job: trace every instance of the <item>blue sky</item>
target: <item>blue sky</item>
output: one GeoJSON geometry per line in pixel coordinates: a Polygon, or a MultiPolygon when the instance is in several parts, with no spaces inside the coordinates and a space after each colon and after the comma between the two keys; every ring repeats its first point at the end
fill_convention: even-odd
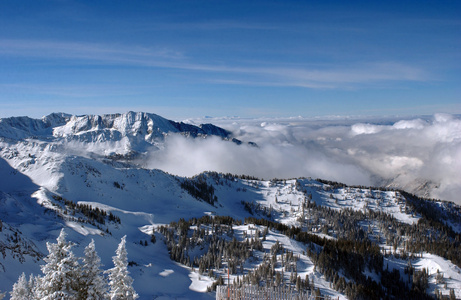
{"type": "Polygon", "coordinates": [[[38,117],[57,111],[77,114],[125,112],[129,110],[153,112],[172,119],[205,116],[273,117],[343,115],[413,115],[438,113],[461,113],[461,1],[145,1],[20,1],[6,0],[0,2],[0,117],[23,115],[38,117]]]}

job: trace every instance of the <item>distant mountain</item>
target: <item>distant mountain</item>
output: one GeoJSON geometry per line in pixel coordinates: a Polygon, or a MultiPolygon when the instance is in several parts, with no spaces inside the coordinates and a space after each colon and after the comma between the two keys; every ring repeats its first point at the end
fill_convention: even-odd
{"type": "Polygon", "coordinates": [[[226,276],[229,267],[232,282],[265,286],[284,285],[337,299],[356,298],[372,299],[389,298],[423,299],[437,294],[461,296],[461,207],[450,202],[424,199],[399,190],[354,186],[318,179],[263,180],[247,176],[206,172],[190,178],[181,177],[156,170],[141,168],[117,157],[134,152],[140,153],[149,147],[160,147],[166,136],[178,133],[192,138],[213,136],[232,141],[231,132],[210,124],[198,126],[170,121],[154,114],[128,112],[124,114],[93,116],[73,116],[65,114],[52,114],[39,120],[26,117],[0,119],[0,291],[9,291],[21,273],[40,275],[44,257],[48,254],[45,243],[54,241],[64,227],[69,239],[76,243],[75,254],[81,258],[85,246],[93,239],[106,270],[112,267],[112,257],[121,237],[126,235],[130,274],[134,279],[134,287],[143,299],[213,299],[215,294],[206,290],[226,276]]]}
{"type": "Polygon", "coordinates": [[[169,120],[154,114],[139,112],[130,112],[122,114],[92,115],[74,116],[62,113],[54,113],[39,119],[32,119],[28,117],[13,117],[0,119],[0,137],[16,140],[31,138],[42,140],[61,139],[90,143],[113,142],[123,142],[125,147],[124,151],[145,151],[146,147],[154,145],[162,141],[167,135],[176,133],[192,137],[218,136],[223,139],[228,139],[232,136],[229,131],[211,124],[204,124],[197,126],[169,120]]]}

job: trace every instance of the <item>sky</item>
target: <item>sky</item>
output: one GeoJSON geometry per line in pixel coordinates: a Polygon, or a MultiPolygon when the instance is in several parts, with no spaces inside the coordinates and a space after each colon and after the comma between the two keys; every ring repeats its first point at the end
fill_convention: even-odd
{"type": "Polygon", "coordinates": [[[132,111],[152,112],[171,119],[207,116],[236,116],[248,118],[304,116],[385,116],[432,115],[436,113],[461,114],[461,1],[176,1],[21,1],[5,0],[0,2],[0,117],[21,116],[41,117],[52,112],[64,112],[72,114],[99,114],[132,111]]]}

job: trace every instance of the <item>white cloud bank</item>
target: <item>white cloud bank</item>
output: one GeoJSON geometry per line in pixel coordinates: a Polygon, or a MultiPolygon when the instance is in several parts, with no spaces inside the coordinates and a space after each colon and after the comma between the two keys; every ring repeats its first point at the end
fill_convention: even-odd
{"type": "Polygon", "coordinates": [[[431,197],[449,200],[461,204],[461,118],[457,116],[439,114],[426,119],[392,120],[375,122],[341,121],[310,121],[306,119],[276,120],[211,120],[212,123],[222,126],[234,132],[236,138],[246,142],[250,141],[258,143],[258,148],[246,144],[238,145],[215,138],[199,139],[188,139],[181,136],[172,136],[167,138],[164,149],[151,153],[147,163],[148,167],[161,169],[178,175],[191,176],[207,170],[252,175],[265,179],[276,178],[310,177],[328,179],[350,184],[373,185],[390,185],[431,197]]]}

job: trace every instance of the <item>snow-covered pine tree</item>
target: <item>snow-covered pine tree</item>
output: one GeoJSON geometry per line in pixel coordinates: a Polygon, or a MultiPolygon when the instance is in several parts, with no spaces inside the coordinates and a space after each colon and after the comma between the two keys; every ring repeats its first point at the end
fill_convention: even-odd
{"type": "Polygon", "coordinates": [[[110,288],[109,295],[111,300],[133,300],[139,297],[132,286],[133,280],[129,275],[128,267],[127,252],[125,247],[126,241],[126,235],[121,240],[121,241],[116,251],[116,256],[113,256],[114,268],[110,269],[106,271],[109,275],[109,284],[110,288]]]}
{"type": "Polygon", "coordinates": [[[66,234],[62,228],[56,244],[54,244],[47,242],[47,248],[49,252],[48,256],[43,260],[47,263],[41,267],[44,276],[39,279],[39,284],[36,288],[36,295],[39,299],[46,300],[59,299],[63,300],[68,299],[76,299],[78,290],[78,286],[80,275],[80,267],[77,259],[71,250],[74,244],[66,241],[66,234]]]}
{"type": "Polygon", "coordinates": [[[40,299],[39,293],[41,284],[41,279],[43,279],[39,276],[34,276],[32,273],[29,278],[29,284],[28,282],[31,292],[31,299],[40,299]]]}
{"type": "Polygon", "coordinates": [[[89,245],[85,248],[83,262],[79,294],[79,299],[96,300],[108,299],[107,290],[107,283],[105,279],[102,274],[102,270],[100,268],[102,265],[101,260],[96,251],[95,246],[94,240],[92,239],[89,245]]]}
{"type": "Polygon", "coordinates": [[[33,286],[29,286],[29,282],[26,279],[25,273],[23,272],[18,279],[19,280],[15,283],[14,283],[12,291],[10,293],[10,300],[32,300],[33,298],[33,294],[32,290],[33,286]]]}

